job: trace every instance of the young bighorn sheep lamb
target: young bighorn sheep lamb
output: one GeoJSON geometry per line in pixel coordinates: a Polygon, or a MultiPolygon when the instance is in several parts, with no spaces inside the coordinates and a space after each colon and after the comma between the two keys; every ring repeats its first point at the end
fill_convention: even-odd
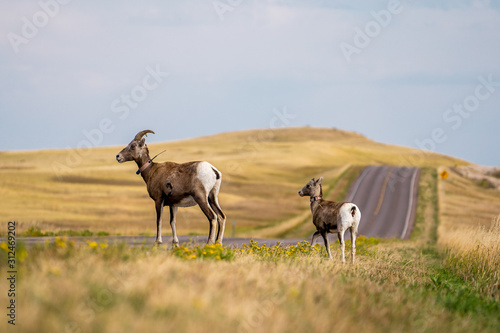
{"type": "Polygon", "coordinates": [[[341,246],[342,262],[345,263],[345,246],[344,235],[345,231],[349,229],[351,234],[351,263],[355,263],[355,245],[359,223],[361,218],[361,213],[358,207],[354,203],[341,202],[339,203],[322,200],[322,189],[321,184],[323,176],[316,180],[314,178],[307,183],[298,193],[301,197],[306,196],[310,196],[310,206],[313,216],[313,222],[317,229],[312,237],[311,246],[315,245],[315,241],[320,234],[323,237],[329,260],[333,260],[328,237],[328,233],[337,233],[341,246]]]}
{"type": "Polygon", "coordinates": [[[222,179],[222,173],[209,163],[204,161],[190,162],[179,164],[173,162],[155,163],[149,158],[149,151],[143,137],[149,133],[155,134],[150,130],[143,130],[137,134],[133,140],[115,157],[119,164],[128,161],[135,161],[138,167],[137,174],[141,174],[146,184],[149,195],[155,202],[157,217],[157,230],[156,243],[162,243],[162,237],[161,233],[163,206],[170,206],[170,222],[173,238],[173,246],[178,246],[179,242],[176,232],[176,218],[177,208],[198,205],[209,220],[210,226],[208,244],[212,244],[216,241],[222,243],[226,218],[218,202],[218,195],[222,179]],[[218,223],[216,239],[216,223],[218,223]]]}

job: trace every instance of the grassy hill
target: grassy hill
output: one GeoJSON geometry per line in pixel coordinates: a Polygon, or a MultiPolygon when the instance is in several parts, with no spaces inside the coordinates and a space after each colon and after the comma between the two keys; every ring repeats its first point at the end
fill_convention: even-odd
{"type": "MultiPolygon", "coordinates": [[[[240,236],[301,236],[309,233],[309,224],[303,225],[302,220],[307,219],[308,201],[297,196],[297,191],[312,177],[325,176],[325,191],[329,198],[341,200],[351,182],[367,164],[411,165],[437,167],[443,165],[463,165],[468,163],[450,157],[409,148],[377,143],[359,134],[334,129],[302,127],[295,128],[241,131],[178,141],[148,144],[152,156],[164,149],[168,151],[157,158],[157,162],[167,161],[184,162],[194,160],[207,160],[216,166],[223,174],[220,202],[228,218],[226,235],[230,235],[232,221],[236,222],[236,234],[240,236]]],[[[117,164],[115,156],[123,147],[107,147],[78,150],[52,150],[0,153],[0,186],[2,195],[0,213],[4,218],[18,221],[21,231],[34,227],[43,231],[78,230],[103,231],[112,234],[153,234],[155,230],[155,214],[153,201],[149,198],[142,177],[135,175],[136,163],[117,164]]],[[[198,207],[179,209],[177,228],[180,234],[206,233],[209,225],[198,207]]],[[[147,140],[154,141],[154,135],[150,135],[147,140]]],[[[169,232],[168,223],[163,231],[169,232]]]]}

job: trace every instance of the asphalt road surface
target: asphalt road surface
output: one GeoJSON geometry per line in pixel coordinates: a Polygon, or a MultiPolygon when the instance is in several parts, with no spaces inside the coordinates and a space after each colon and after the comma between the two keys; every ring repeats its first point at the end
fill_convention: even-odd
{"type": "Polygon", "coordinates": [[[420,169],[416,168],[385,166],[368,166],[363,171],[358,178],[352,185],[346,197],[345,201],[356,203],[360,209],[362,215],[358,231],[360,235],[371,237],[408,239],[413,229],[417,202],[418,183],[420,175],[420,169]]]}
{"type": "MultiPolygon", "coordinates": [[[[137,246],[153,246],[156,238],[156,236],[103,236],[101,237],[68,237],[68,240],[70,240],[81,243],[85,243],[89,241],[95,241],[101,243],[106,243],[111,244],[124,242],[130,245],[137,246]]],[[[279,241],[283,246],[295,244],[306,239],[262,239],[252,238],[252,240],[260,245],[264,245],[271,246],[276,245],[279,241]]],[[[181,245],[189,244],[202,245],[206,244],[208,236],[179,236],[178,237],[181,245]]],[[[16,239],[23,242],[26,246],[31,246],[35,244],[44,244],[47,240],[51,242],[55,240],[56,237],[17,237],[16,239]]],[[[241,247],[244,243],[249,244],[251,239],[249,238],[236,238],[228,237],[223,240],[224,246],[233,247],[241,247]]],[[[171,246],[172,236],[163,236],[163,245],[171,246]]],[[[4,241],[3,237],[1,240],[4,241]]]]}
{"type": "MultiPolygon", "coordinates": [[[[351,186],[344,201],[355,203],[360,208],[362,215],[358,234],[370,237],[395,238],[408,239],[413,228],[417,201],[417,194],[420,172],[419,168],[414,168],[383,166],[367,166],[351,186]]],[[[90,240],[109,243],[125,242],[131,245],[139,245],[154,246],[155,236],[110,236],[108,237],[68,237],[77,242],[86,242],[90,240]]],[[[265,244],[269,246],[275,245],[278,241],[284,245],[296,244],[305,239],[253,239],[261,245],[265,244]]],[[[208,234],[204,236],[179,236],[180,243],[193,243],[199,245],[206,244],[208,234]]],[[[234,238],[226,237],[223,242],[225,246],[240,247],[244,243],[250,243],[250,238],[234,238]]],[[[52,240],[56,237],[17,237],[28,246],[38,243],[44,243],[47,239],[52,240]]],[[[171,237],[164,236],[164,244],[171,245],[171,237]]],[[[346,239],[350,238],[350,232],[346,232],[346,239]]],[[[322,239],[318,239],[318,243],[322,243],[322,239]]]]}

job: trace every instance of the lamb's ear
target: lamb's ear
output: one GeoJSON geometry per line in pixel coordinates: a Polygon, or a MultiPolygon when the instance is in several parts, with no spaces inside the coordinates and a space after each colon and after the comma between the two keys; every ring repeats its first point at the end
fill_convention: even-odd
{"type": "Polygon", "coordinates": [[[321,183],[323,179],[323,177],[321,177],[317,179],[315,183],[317,184],[315,185],[321,184],[321,183]]]}

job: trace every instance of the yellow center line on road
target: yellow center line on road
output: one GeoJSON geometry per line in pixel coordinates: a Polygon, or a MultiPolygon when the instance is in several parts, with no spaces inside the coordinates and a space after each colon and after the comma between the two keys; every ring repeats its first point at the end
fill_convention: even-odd
{"type": "Polygon", "coordinates": [[[378,214],[382,204],[384,198],[387,185],[388,182],[391,174],[393,171],[395,167],[392,167],[389,171],[384,180],[381,193],[379,199],[378,205],[373,214],[375,216],[378,214]]]}

